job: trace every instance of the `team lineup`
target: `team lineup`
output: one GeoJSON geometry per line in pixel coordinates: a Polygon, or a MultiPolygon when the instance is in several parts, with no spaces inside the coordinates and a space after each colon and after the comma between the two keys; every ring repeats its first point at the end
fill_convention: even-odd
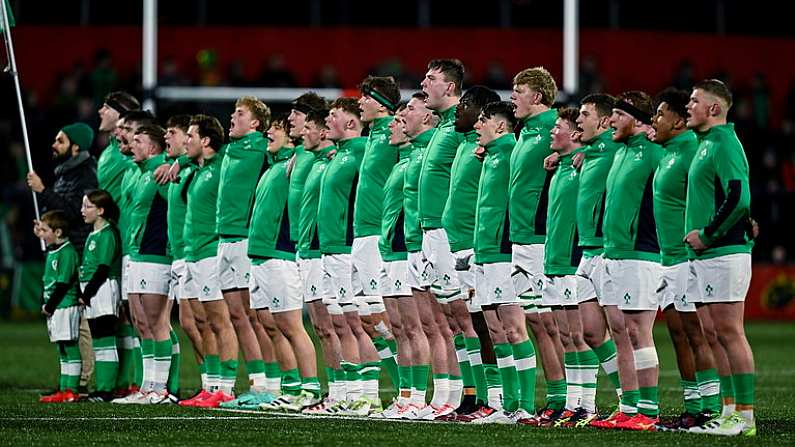
{"type": "MultiPolygon", "coordinates": [[[[406,100],[394,78],[369,76],[360,83],[360,98],[325,99],[310,91],[293,100],[289,116],[272,117],[268,105],[250,95],[238,98],[227,131],[216,118],[201,114],[170,116],[164,127],[127,92],[110,93],[99,111],[100,131],[112,135],[97,163],[98,189],[85,192],[80,212],[91,229],[81,256],[69,239],[70,226],[63,211],[47,211],[33,229],[48,245],[43,308],[51,341],[57,344],[61,368],[59,389],[42,402],[78,401],[80,317],[89,320],[97,386],[88,401],[149,405],[159,404],[376,418],[555,427],[573,427],[756,436],[754,358],[744,333],[744,301],[751,281],[751,253],[757,228],[750,216],[749,166],[743,148],[727,116],[733,95],[721,81],[707,79],[688,91],[669,88],[652,97],[643,91],[588,95],[575,107],[553,108],[558,91],[554,78],[543,66],[523,70],[514,76],[510,102],[483,85],[462,89],[464,66],[456,59],[431,60],[419,90],[406,100]],[[662,311],[675,349],[685,412],[671,421],[661,421],[658,403],[659,364],[652,331],[658,309],[662,311]],[[175,303],[201,374],[201,391],[191,398],[179,400],[180,347],[169,317],[175,303]],[[597,375],[601,368],[615,390],[615,411],[596,407],[597,375]],[[378,383],[383,369],[399,395],[384,407],[378,383]],[[536,365],[542,366],[547,395],[536,400],[536,365]],[[306,310],[319,343],[316,348],[302,321],[306,310]],[[248,377],[248,390],[235,381],[242,362],[248,377]],[[317,371],[325,367],[328,393],[323,395],[317,371]]],[[[57,135],[66,148],[80,145],[86,131],[71,125],[57,135]]]]}

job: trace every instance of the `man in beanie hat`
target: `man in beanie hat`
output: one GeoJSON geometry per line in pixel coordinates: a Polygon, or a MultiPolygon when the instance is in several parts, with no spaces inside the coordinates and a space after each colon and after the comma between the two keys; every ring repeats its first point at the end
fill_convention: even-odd
{"type": "Polygon", "coordinates": [[[82,253],[83,245],[88,234],[91,230],[90,225],[84,224],[80,210],[85,192],[97,188],[96,161],[89,152],[94,136],[93,130],[87,125],[83,123],[75,123],[63,127],[58,133],[52,146],[53,158],[58,164],[55,169],[55,181],[51,187],[46,187],[36,172],[32,171],[27,174],[27,184],[34,192],[38,193],[42,212],[59,209],[66,213],[70,227],[75,229],[72,233],[71,240],[78,252],[82,253]]]}

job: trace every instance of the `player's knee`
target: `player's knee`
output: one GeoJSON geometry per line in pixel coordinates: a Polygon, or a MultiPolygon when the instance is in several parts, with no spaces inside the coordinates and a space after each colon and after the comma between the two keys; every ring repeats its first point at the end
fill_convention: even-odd
{"type": "Polygon", "coordinates": [[[673,343],[677,345],[683,345],[688,343],[688,335],[682,326],[669,326],[669,333],[673,343]]]}
{"type": "Polygon", "coordinates": [[[651,346],[637,349],[634,350],[634,363],[637,371],[658,367],[658,358],[657,353],[655,347],[651,346]]]}

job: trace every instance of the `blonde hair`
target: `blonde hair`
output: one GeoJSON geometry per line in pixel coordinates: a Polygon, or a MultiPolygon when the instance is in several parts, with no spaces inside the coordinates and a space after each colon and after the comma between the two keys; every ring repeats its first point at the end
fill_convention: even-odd
{"type": "Polygon", "coordinates": [[[515,76],[513,81],[514,85],[526,85],[530,88],[542,94],[542,105],[550,106],[554,103],[557,92],[557,87],[554,79],[547,69],[540,67],[527,68],[521,71],[515,76]]]}
{"type": "Polygon", "coordinates": [[[265,133],[270,126],[271,116],[271,112],[268,106],[264,102],[253,96],[243,96],[238,99],[235,104],[236,107],[245,107],[252,113],[253,117],[259,121],[259,125],[256,130],[265,133]]]}

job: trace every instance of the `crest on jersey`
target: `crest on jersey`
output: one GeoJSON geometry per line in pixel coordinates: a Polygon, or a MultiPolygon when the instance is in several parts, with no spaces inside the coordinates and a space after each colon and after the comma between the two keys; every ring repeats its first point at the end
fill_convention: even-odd
{"type": "Polygon", "coordinates": [[[89,243],[88,250],[90,251],[94,251],[96,248],[96,242],[97,241],[93,240],[89,243]]]}

